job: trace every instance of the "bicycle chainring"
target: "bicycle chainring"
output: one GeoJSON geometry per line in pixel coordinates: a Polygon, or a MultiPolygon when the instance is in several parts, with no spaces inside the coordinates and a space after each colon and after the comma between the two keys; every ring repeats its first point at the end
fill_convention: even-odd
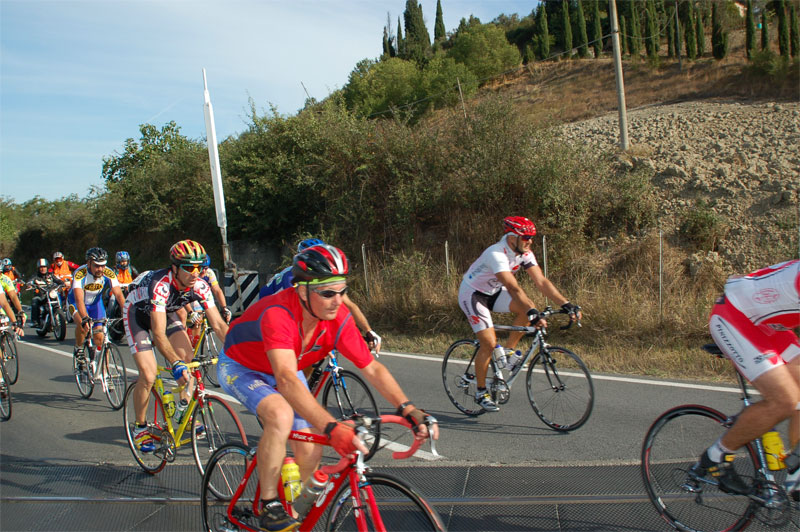
{"type": "MultiPolygon", "coordinates": [[[[176,455],[176,445],[173,437],[167,429],[161,429],[160,434],[160,442],[157,447],[153,452],[154,455],[165,460],[169,463],[174,462],[176,455]]],[[[151,426],[151,432],[153,429],[151,426]]]]}
{"type": "Polygon", "coordinates": [[[759,505],[756,515],[757,519],[764,524],[770,527],[782,527],[788,523],[792,515],[792,504],[784,487],[774,482],[763,479],[757,483],[755,498],[759,505]]]}
{"type": "Polygon", "coordinates": [[[504,379],[495,378],[491,387],[491,394],[494,400],[501,404],[507,403],[510,398],[510,389],[504,379]]]}

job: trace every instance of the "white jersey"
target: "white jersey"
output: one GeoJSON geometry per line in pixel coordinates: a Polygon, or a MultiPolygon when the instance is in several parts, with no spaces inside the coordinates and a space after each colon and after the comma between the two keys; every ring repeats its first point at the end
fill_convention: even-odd
{"type": "Polygon", "coordinates": [[[725,286],[725,295],[729,302],[755,324],[781,324],[787,327],[796,327],[800,313],[800,260],[792,260],[767,267],[744,276],[729,278],[725,286]]]}
{"type": "Polygon", "coordinates": [[[525,269],[538,265],[533,253],[528,251],[518,256],[507,242],[507,234],[502,239],[485,250],[481,255],[468,269],[463,278],[463,282],[474,290],[491,296],[502,289],[502,285],[495,275],[500,272],[510,272],[515,275],[521,266],[525,269]]]}
{"type": "Polygon", "coordinates": [[[84,292],[84,304],[87,306],[92,305],[100,296],[106,285],[113,287],[120,286],[114,271],[107,267],[105,267],[100,277],[95,278],[88,268],[86,263],[73,272],[72,291],[76,288],[81,288],[84,292]]]}

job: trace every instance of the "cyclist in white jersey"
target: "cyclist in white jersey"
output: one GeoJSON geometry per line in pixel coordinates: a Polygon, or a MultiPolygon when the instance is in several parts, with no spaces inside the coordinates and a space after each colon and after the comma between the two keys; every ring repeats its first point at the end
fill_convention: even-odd
{"type": "MultiPolygon", "coordinates": [[[[523,326],[531,323],[545,328],[547,322],[541,318],[533,302],[519,285],[514,276],[520,268],[524,269],[542,294],[569,311],[572,320],[581,318],[580,307],[570,303],[544,275],[531,250],[532,238],[536,233],[535,224],[525,217],[508,217],[504,219],[505,234],[500,241],[486,249],[469,268],[463,277],[458,296],[459,303],[480,343],[475,365],[477,386],[475,401],[488,412],[497,412],[499,408],[486,390],[485,383],[491,353],[498,343],[490,312],[515,313],[514,325],[523,326]]],[[[523,333],[510,333],[506,348],[514,350],[523,333]]]]}
{"type": "MultiPolygon", "coordinates": [[[[716,344],[761,394],[762,400],[747,407],[739,414],[733,426],[702,455],[694,470],[702,476],[708,473],[719,477],[722,489],[734,493],[746,492],[749,488],[736,473],[733,463],[734,452],[788,418],[790,448],[794,448],[800,440],[800,342],[792,329],[800,326],[800,260],[792,260],[767,267],[744,276],[735,276],[728,279],[722,296],[717,300],[709,318],[709,327],[716,344]]],[[[800,471],[788,476],[786,488],[795,500],[799,499],[798,483],[800,471]]]]}

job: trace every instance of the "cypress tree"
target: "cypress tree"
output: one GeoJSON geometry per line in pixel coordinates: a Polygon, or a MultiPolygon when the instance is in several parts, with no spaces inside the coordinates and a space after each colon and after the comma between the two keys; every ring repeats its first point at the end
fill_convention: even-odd
{"type": "Polygon", "coordinates": [[[746,5],[746,37],[745,50],[747,59],[751,61],[755,48],[755,36],[756,30],[753,11],[752,0],[747,0],[746,5]]]}
{"type": "Polygon", "coordinates": [[[714,58],[718,60],[722,59],[727,55],[728,47],[728,36],[723,26],[722,17],[720,13],[720,9],[724,9],[724,4],[722,7],[718,7],[718,3],[714,2],[712,5],[712,51],[714,58]]]}
{"type": "Polygon", "coordinates": [[[562,26],[563,24],[562,33],[562,46],[568,58],[572,55],[573,42],[569,12],[569,4],[568,0],[562,0],[562,26]]]}
{"type": "Polygon", "coordinates": [[[396,40],[396,56],[401,57],[401,58],[405,57],[405,39],[403,38],[401,21],[399,16],[398,18],[398,22],[396,40]]]}
{"type": "Polygon", "coordinates": [[[704,31],[705,27],[704,23],[705,17],[703,11],[697,11],[695,18],[695,25],[696,27],[695,32],[697,43],[697,56],[702,57],[705,52],[705,33],[704,31]]]}
{"type": "Polygon", "coordinates": [[[637,58],[639,57],[641,48],[641,34],[638,4],[637,2],[629,2],[631,18],[631,55],[637,58]]]}
{"type": "Polygon", "coordinates": [[[684,24],[685,30],[684,34],[686,49],[686,54],[688,59],[693,60],[697,57],[697,44],[695,30],[695,15],[692,1],[689,1],[686,5],[684,24]]]}
{"type": "Polygon", "coordinates": [[[769,38],[768,23],[767,18],[766,9],[762,9],[761,20],[762,25],[761,38],[761,50],[769,50],[769,38]]]}
{"type": "Polygon", "coordinates": [[[599,4],[600,0],[594,0],[593,3],[593,46],[595,58],[599,58],[601,55],[603,47],[602,36],[602,29],[600,15],[599,4]]]}
{"type": "Polygon", "coordinates": [[[675,56],[675,45],[674,40],[675,32],[674,17],[670,13],[670,9],[665,4],[665,13],[667,17],[667,35],[668,57],[673,59],[675,56]]]}
{"type": "Polygon", "coordinates": [[[405,54],[404,58],[414,60],[419,64],[423,63],[430,54],[431,50],[430,36],[425,25],[421,5],[417,4],[416,0],[407,0],[404,15],[405,31],[405,54]]]}
{"type": "Polygon", "coordinates": [[[790,47],[791,55],[793,58],[797,57],[800,52],[800,33],[798,30],[798,16],[796,7],[793,2],[790,6],[790,47]]]}
{"type": "Polygon", "coordinates": [[[389,41],[388,30],[386,26],[383,29],[382,57],[391,57],[389,46],[389,41]]]}
{"type": "Polygon", "coordinates": [[[775,5],[778,18],[779,46],[780,56],[789,58],[789,31],[784,0],[776,0],[775,5]]]}
{"type": "MultiPolygon", "coordinates": [[[[629,39],[624,35],[622,35],[620,39],[620,45],[621,49],[620,51],[623,56],[630,53],[629,43],[629,39]]],[[[627,21],[625,15],[619,15],[619,21],[618,26],[622,33],[627,33],[626,25],[627,21]]]]}
{"type": "Polygon", "coordinates": [[[657,24],[657,17],[654,0],[648,0],[646,7],[646,40],[645,42],[647,54],[649,58],[653,59],[658,56],[659,42],[659,38],[657,24]]]}
{"type": "Polygon", "coordinates": [[[446,37],[446,31],[445,26],[443,21],[443,17],[441,4],[441,0],[437,0],[436,16],[435,20],[434,33],[434,41],[439,42],[443,41],[446,37]]]}
{"type": "Polygon", "coordinates": [[[578,0],[577,5],[577,11],[578,39],[578,54],[580,58],[586,58],[588,55],[588,41],[586,25],[582,4],[582,0],[578,0]]]}
{"type": "Polygon", "coordinates": [[[537,18],[537,32],[539,39],[539,51],[541,59],[547,59],[550,55],[550,36],[548,26],[547,12],[543,4],[540,4],[539,9],[539,15],[537,18]]]}

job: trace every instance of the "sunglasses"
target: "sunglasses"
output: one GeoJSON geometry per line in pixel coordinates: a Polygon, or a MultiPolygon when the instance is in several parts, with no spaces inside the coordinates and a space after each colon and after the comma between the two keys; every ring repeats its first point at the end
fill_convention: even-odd
{"type": "Polygon", "coordinates": [[[328,289],[311,288],[311,290],[326,299],[330,299],[337,295],[343,296],[348,292],[348,287],[346,286],[339,291],[328,289]]]}
{"type": "Polygon", "coordinates": [[[533,235],[517,235],[524,241],[530,241],[533,237],[533,235]]]}
{"type": "Polygon", "coordinates": [[[196,272],[198,273],[201,271],[202,267],[201,265],[195,264],[181,264],[180,267],[183,271],[187,273],[192,274],[196,272]]]}

